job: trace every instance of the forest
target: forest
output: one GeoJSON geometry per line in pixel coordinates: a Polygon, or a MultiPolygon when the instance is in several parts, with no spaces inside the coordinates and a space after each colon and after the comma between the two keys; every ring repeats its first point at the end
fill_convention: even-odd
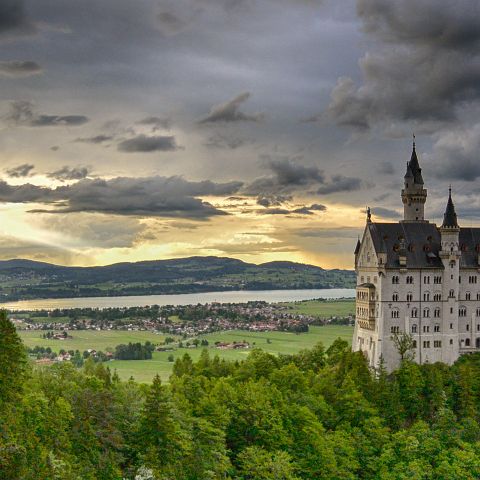
{"type": "Polygon", "coordinates": [[[455,365],[434,364],[418,365],[404,359],[399,369],[389,374],[380,366],[375,372],[370,369],[361,353],[351,352],[347,343],[339,339],[326,350],[321,344],[297,354],[276,356],[254,349],[244,361],[229,361],[210,356],[206,349],[195,363],[187,354],[176,360],[169,384],[163,384],[157,376],[150,385],[121,380],[107,365],[87,360],[81,369],[67,363],[36,369],[29,363],[24,346],[11,322],[2,314],[0,318],[0,479],[5,480],[201,480],[206,479],[257,480],[343,479],[474,479],[480,477],[480,355],[463,356],[455,365]]]}

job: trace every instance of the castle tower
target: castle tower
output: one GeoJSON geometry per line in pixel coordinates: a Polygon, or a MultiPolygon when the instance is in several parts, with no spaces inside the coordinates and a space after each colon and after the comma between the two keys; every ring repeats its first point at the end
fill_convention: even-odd
{"type": "Polygon", "coordinates": [[[404,206],[404,222],[425,222],[424,215],[424,207],[427,196],[427,190],[425,189],[420,166],[418,160],[415,147],[415,140],[413,143],[413,148],[410,161],[407,164],[407,170],[404,179],[404,188],[401,195],[404,206]]]}
{"type": "Polygon", "coordinates": [[[458,303],[460,295],[460,287],[459,283],[461,250],[460,251],[459,238],[460,228],[457,221],[457,217],[451,195],[451,189],[449,189],[449,196],[442,225],[439,229],[441,248],[439,255],[444,267],[442,295],[445,302],[443,308],[443,313],[442,330],[445,334],[444,359],[445,363],[452,363],[458,358],[459,352],[459,330],[458,303]]]}

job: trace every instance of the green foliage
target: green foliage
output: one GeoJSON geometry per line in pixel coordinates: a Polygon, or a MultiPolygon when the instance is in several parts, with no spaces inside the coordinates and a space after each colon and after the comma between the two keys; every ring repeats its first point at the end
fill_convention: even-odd
{"type": "Polygon", "coordinates": [[[2,406],[0,413],[0,480],[212,480],[409,479],[427,480],[480,478],[480,355],[476,354],[463,358],[453,366],[438,364],[420,366],[405,359],[398,370],[389,375],[383,368],[371,372],[362,354],[351,352],[346,342],[337,339],[326,351],[321,345],[294,355],[275,356],[255,349],[242,361],[230,361],[210,356],[206,349],[199,353],[196,362],[187,354],[176,359],[170,383],[163,385],[158,375],[150,386],[122,381],[104,365],[88,358],[81,369],[67,363],[29,371],[24,350],[10,323],[0,319],[3,347],[1,352],[2,406]]]}

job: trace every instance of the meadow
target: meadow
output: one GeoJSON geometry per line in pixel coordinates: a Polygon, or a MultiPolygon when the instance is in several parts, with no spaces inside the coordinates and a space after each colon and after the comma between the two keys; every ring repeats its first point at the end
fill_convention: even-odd
{"type": "MultiPolygon", "coordinates": [[[[326,348],[338,337],[345,339],[350,343],[353,332],[353,326],[328,326],[310,326],[309,332],[300,334],[285,332],[253,332],[238,330],[216,333],[200,336],[201,341],[204,337],[209,343],[208,349],[211,356],[218,355],[222,358],[237,360],[244,359],[250,350],[220,350],[214,347],[214,342],[249,342],[252,348],[255,347],[276,355],[296,353],[300,350],[310,348],[321,341],[326,348]]],[[[155,344],[163,342],[165,335],[144,331],[99,331],[86,330],[70,332],[74,338],[64,340],[42,339],[43,331],[23,331],[19,332],[25,344],[30,347],[39,346],[49,347],[57,352],[61,349],[82,351],[89,349],[102,350],[113,349],[120,344],[149,341],[155,344]]],[[[108,364],[111,370],[116,370],[123,380],[131,377],[140,382],[150,382],[157,373],[165,380],[171,375],[173,363],[167,359],[171,354],[175,359],[187,353],[195,360],[200,356],[202,348],[178,348],[171,352],[154,352],[152,360],[136,361],[112,360],[108,364]]],[[[354,313],[355,305],[354,300],[311,300],[287,303],[294,312],[324,318],[335,316],[341,317],[354,313]]]]}

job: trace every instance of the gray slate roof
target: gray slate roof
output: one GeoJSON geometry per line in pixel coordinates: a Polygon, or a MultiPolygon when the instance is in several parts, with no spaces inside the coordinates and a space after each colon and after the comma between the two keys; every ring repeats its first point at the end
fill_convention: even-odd
{"type": "MultiPolygon", "coordinates": [[[[407,268],[438,268],[443,269],[443,265],[439,257],[440,245],[440,232],[435,224],[424,222],[379,223],[373,222],[366,225],[371,235],[376,253],[387,253],[386,268],[400,268],[399,257],[401,242],[404,238],[406,246],[407,268]]],[[[460,228],[459,240],[462,253],[460,266],[464,268],[478,268],[478,250],[480,250],[480,228],[460,228]]]]}

